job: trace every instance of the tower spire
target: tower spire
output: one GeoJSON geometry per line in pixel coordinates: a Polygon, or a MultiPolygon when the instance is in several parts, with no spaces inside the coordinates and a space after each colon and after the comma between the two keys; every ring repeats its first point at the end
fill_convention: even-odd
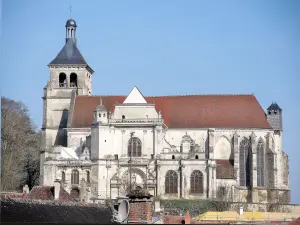
{"type": "Polygon", "coordinates": [[[65,28],[66,26],[66,42],[70,39],[72,39],[76,45],[76,31],[77,25],[75,20],[73,19],[72,18],[72,7],[70,4],[70,19],[67,20],[66,24],[65,28]]]}

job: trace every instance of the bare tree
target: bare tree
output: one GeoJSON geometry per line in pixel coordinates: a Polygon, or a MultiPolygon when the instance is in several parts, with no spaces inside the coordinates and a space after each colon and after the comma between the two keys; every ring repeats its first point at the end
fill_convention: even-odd
{"type": "Polygon", "coordinates": [[[27,107],[22,102],[18,102],[1,96],[1,190],[15,190],[20,189],[21,186],[27,182],[30,188],[38,181],[35,177],[38,172],[34,169],[39,162],[40,134],[36,134],[36,127],[30,118],[27,107]]]}

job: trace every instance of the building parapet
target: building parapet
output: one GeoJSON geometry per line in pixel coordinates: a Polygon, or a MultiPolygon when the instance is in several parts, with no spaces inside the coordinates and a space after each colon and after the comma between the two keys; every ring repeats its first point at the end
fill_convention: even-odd
{"type": "Polygon", "coordinates": [[[119,125],[126,124],[137,124],[154,125],[163,125],[164,123],[163,119],[159,118],[136,118],[134,119],[109,119],[109,123],[112,124],[121,124],[119,125]]]}

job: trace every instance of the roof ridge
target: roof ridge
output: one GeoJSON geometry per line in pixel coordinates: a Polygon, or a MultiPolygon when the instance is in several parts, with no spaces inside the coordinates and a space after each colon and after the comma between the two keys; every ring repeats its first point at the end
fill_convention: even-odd
{"type": "Polygon", "coordinates": [[[166,95],[162,96],[164,95],[160,96],[145,96],[148,97],[178,97],[193,96],[252,96],[255,94],[188,94],[186,95],[166,95]]]}
{"type": "MultiPolygon", "coordinates": [[[[195,95],[192,94],[188,95],[166,95],[150,96],[144,96],[145,98],[154,97],[184,97],[201,96],[254,96],[254,94],[193,94],[195,95]]],[[[76,96],[79,97],[128,97],[125,95],[94,95],[88,96],[90,95],[86,95],[82,96],[76,96]]]]}

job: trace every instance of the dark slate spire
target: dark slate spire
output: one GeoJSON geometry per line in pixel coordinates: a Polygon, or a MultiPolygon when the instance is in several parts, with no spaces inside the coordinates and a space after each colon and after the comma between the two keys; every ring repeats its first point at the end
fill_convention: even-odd
{"type": "Polygon", "coordinates": [[[66,28],[66,42],[64,46],[60,52],[58,54],[49,64],[49,66],[54,65],[86,65],[90,70],[93,74],[93,70],[90,68],[85,60],[77,47],[76,42],[76,31],[77,25],[75,20],[73,19],[68,19],[65,26],[66,28]]]}
{"type": "Polygon", "coordinates": [[[275,110],[276,111],[277,110],[282,111],[282,110],[276,102],[272,102],[272,104],[267,108],[268,112],[270,110],[275,110]]]}
{"type": "Polygon", "coordinates": [[[65,45],[62,49],[58,54],[55,59],[51,61],[49,65],[68,64],[78,64],[83,65],[81,64],[87,65],[87,63],[81,54],[79,50],[72,39],[68,39],[65,45]]]}

